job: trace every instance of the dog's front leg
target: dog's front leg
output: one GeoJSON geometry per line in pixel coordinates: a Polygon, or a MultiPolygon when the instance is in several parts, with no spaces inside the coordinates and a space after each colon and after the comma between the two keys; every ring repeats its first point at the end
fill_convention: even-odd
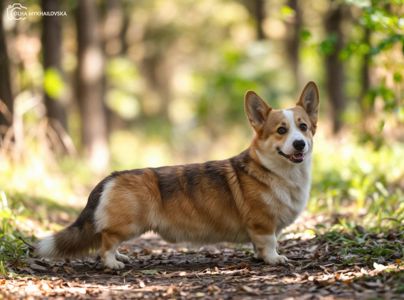
{"type": "Polygon", "coordinates": [[[256,253],[256,257],[261,259],[265,261],[266,263],[275,265],[276,264],[281,264],[286,263],[287,259],[284,255],[279,255],[276,248],[277,246],[277,239],[275,233],[267,234],[254,234],[250,234],[254,247],[256,253]]]}

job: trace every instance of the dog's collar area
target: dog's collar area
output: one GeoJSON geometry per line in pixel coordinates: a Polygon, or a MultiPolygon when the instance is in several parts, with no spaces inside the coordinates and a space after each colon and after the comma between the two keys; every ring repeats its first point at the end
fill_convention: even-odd
{"type": "Polygon", "coordinates": [[[302,152],[296,152],[290,155],[288,155],[281,151],[280,148],[277,148],[277,153],[294,163],[299,163],[303,162],[304,158],[304,153],[302,152]]]}

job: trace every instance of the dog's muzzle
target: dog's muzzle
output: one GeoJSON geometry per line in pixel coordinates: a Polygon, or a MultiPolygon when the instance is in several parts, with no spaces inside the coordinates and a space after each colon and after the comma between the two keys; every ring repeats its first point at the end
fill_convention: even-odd
{"type": "Polygon", "coordinates": [[[304,153],[300,151],[298,151],[292,154],[288,155],[281,151],[280,148],[277,148],[278,154],[279,154],[286,158],[294,163],[299,163],[303,162],[304,158],[304,153]]]}

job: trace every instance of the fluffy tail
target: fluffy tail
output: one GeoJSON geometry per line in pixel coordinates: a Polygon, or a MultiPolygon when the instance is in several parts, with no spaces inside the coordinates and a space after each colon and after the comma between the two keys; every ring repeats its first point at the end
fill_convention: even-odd
{"type": "Polygon", "coordinates": [[[101,237],[99,233],[96,233],[92,224],[87,224],[82,228],[78,227],[73,224],[72,225],[59,232],[40,241],[37,245],[37,252],[40,256],[47,257],[61,258],[64,257],[74,257],[86,255],[93,249],[99,249],[101,242],[101,237]]]}
{"type": "Polygon", "coordinates": [[[40,241],[36,247],[36,251],[40,256],[45,257],[61,258],[66,257],[76,257],[86,255],[92,250],[98,249],[101,244],[101,234],[96,232],[96,229],[94,221],[94,214],[97,207],[104,188],[105,183],[114,176],[109,176],[98,184],[91,193],[86,206],[76,221],[68,227],[59,232],[40,241]]]}

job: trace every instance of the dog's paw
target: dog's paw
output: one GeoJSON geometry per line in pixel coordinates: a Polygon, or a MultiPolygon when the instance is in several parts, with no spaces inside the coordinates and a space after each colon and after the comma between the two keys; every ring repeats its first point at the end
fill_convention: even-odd
{"type": "Polygon", "coordinates": [[[268,256],[264,257],[263,259],[265,262],[266,263],[271,265],[286,264],[288,260],[286,256],[276,254],[278,255],[268,256]]]}
{"type": "Polygon", "coordinates": [[[116,252],[115,256],[118,261],[119,259],[119,261],[128,263],[130,262],[130,258],[127,256],[118,252],[116,252]]]}
{"type": "Polygon", "coordinates": [[[119,269],[123,269],[125,266],[125,264],[115,259],[107,259],[104,263],[105,266],[110,269],[115,269],[115,270],[119,269]]]}

